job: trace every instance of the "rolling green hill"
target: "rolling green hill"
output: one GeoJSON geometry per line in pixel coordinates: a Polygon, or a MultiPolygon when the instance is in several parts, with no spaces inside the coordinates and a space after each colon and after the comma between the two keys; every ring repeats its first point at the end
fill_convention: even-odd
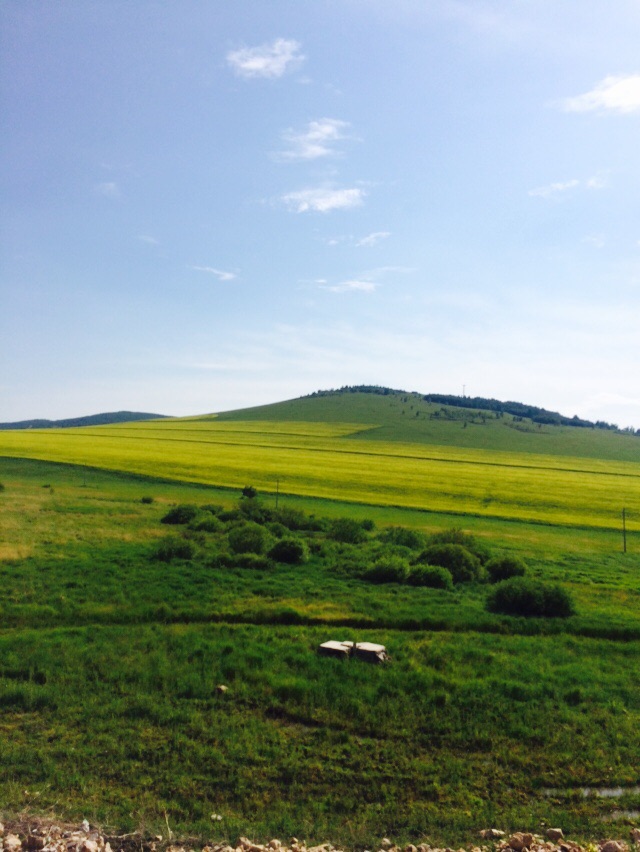
{"type": "Polygon", "coordinates": [[[640,438],[634,434],[616,431],[541,424],[506,413],[500,417],[496,412],[425,402],[421,394],[398,392],[386,394],[335,392],[217,414],[217,421],[292,421],[338,423],[358,423],[372,427],[351,436],[359,440],[408,442],[447,447],[469,448],[640,462],[640,438]]]}

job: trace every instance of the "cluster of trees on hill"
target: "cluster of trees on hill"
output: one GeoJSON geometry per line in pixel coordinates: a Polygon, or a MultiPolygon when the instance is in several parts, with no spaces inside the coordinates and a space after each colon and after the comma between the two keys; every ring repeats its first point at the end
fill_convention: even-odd
{"type": "MultiPolygon", "coordinates": [[[[546,409],[513,401],[502,401],[491,398],[471,397],[447,394],[419,394],[411,391],[411,396],[417,396],[427,402],[465,408],[495,412],[500,415],[506,413],[519,418],[526,418],[537,424],[546,425],[558,425],[619,431],[618,425],[599,420],[594,422],[574,416],[568,417],[546,409]]],[[[344,386],[338,389],[320,390],[308,395],[312,398],[339,394],[360,393],[367,393],[387,396],[392,395],[406,396],[409,392],[376,385],[358,385],[354,386],[344,386]]],[[[627,429],[623,430],[640,436],[640,430],[627,429]]]]}

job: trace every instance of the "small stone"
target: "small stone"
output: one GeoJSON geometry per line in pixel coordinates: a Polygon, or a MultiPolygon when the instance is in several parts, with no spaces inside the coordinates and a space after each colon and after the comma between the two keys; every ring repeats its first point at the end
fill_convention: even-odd
{"type": "MultiPolygon", "coordinates": [[[[529,833],[517,832],[509,838],[508,845],[515,852],[522,852],[522,850],[530,848],[530,847],[533,842],[533,836],[529,833]]],[[[608,851],[613,852],[613,850],[608,851]]]]}
{"type": "MultiPolygon", "coordinates": [[[[633,828],[631,831],[631,835],[632,841],[636,844],[640,844],[640,828],[633,828]]],[[[0,834],[2,833],[1,828],[1,824],[0,827],[0,834]]]]}
{"type": "Polygon", "coordinates": [[[389,849],[393,844],[391,840],[389,838],[385,837],[384,837],[381,842],[381,848],[385,849],[389,849]]]}
{"type": "Polygon", "coordinates": [[[4,848],[4,852],[19,852],[22,847],[22,843],[19,837],[13,834],[8,834],[4,837],[3,844],[4,848]]]}
{"type": "Polygon", "coordinates": [[[269,848],[276,850],[280,849],[282,845],[281,841],[277,839],[274,838],[267,844],[269,848]]]}
{"type": "Polygon", "coordinates": [[[82,830],[86,833],[90,832],[90,827],[89,823],[86,819],[82,822],[81,826],[82,830]]]}
{"type": "Polygon", "coordinates": [[[4,833],[4,826],[0,821],[0,835],[1,837],[4,833]]]}
{"type": "Polygon", "coordinates": [[[620,841],[612,840],[608,840],[603,843],[600,847],[601,852],[625,852],[625,844],[620,841]]]}
{"type": "Polygon", "coordinates": [[[41,837],[34,834],[29,834],[27,837],[27,848],[33,852],[36,850],[42,850],[45,845],[45,839],[41,837]]]}
{"type": "Polygon", "coordinates": [[[484,839],[498,839],[504,837],[505,832],[494,828],[487,828],[489,829],[484,829],[479,832],[480,836],[484,839]]]}
{"type": "Polygon", "coordinates": [[[417,848],[415,845],[411,844],[406,844],[404,852],[418,852],[417,848]]]}
{"type": "Polygon", "coordinates": [[[553,842],[556,842],[564,838],[563,830],[560,828],[548,828],[546,832],[546,837],[553,842]]]}

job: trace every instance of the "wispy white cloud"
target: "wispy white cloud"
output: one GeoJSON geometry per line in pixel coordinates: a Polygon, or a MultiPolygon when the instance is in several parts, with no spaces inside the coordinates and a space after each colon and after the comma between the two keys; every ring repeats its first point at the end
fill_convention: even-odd
{"type": "Polygon", "coordinates": [[[601,249],[605,246],[606,242],[605,235],[601,233],[589,235],[583,238],[583,242],[587,244],[592,246],[597,249],[601,249]]]}
{"type": "Polygon", "coordinates": [[[588,190],[600,190],[609,186],[608,181],[604,173],[599,173],[583,181],[577,179],[573,179],[566,181],[553,183],[533,189],[527,193],[531,196],[535,196],[545,198],[551,198],[560,196],[570,190],[582,187],[588,190]]]}
{"type": "Polygon", "coordinates": [[[374,232],[356,242],[356,247],[371,247],[383,240],[388,238],[391,234],[387,231],[377,231],[379,232],[374,232]]]}
{"type": "Polygon", "coordinates": [[[159,245],[159,241],[151,235],[140,234],[142,235],[138,235],[138,240],[145,243],[152,245],[159,245]]]}
{"type": "Polygon", "coordinates": [[[587,180],[585,185],[587,189],[593,189],[597,190],[607,188],[609,185],[607,177],[602,173],[598,173],[587,180]]]}
{"type": "Polygon", "coordinates": [[[563,182],[557,182],[544,186],[529,190],[528,194],[531,196],[536,196],[546,198],[556,196],[578,186],[580,182],[576,179],[563,182]]]}
{"type": "Polygon", "coordinates": [[[322,284],[320,285],[322,288],[334,293],[355,292],[364,292],[369,293],[374,291],[379,285],[379,283],[369,280],[349,279],[334,285],[322,284]]]}
{"type": "Polygon", "coordinates": [[[230,281],[236,279],[237,275],[234,273],[207,266],[199,266],[193,265],[188,268],[193,270],[213,275],[221,281],[230,281]]]}
{"type": "Polygon", "coordinates": [[[279,38],[272,42],[254,47],[246,47],[228,52],[226,57],[229,65],[237,75],[246,78],[259,78],[276,79],[281,77],[287,72],[297,67],[304,61],[305,57],[300,51],[301,46],[296,40],[279,38]]]}
{"type": "Polygon", "coordinates": [[[339,209],[348,209],[360,206],[363,202],[365,194],[361,188],[345,188],[341,189],[323,188],[309,188],[303,190],[292,192],[281,197],[281,201],[291,210],[298,213],[313,211],[323,213],[339,209]]]}
{"type": "Polygon", "coordinates": [[[121,198],[121,192],[118,186],[115,182],[102,182],[97,184],[96,184],[94,188],[96,192],[106,198],[114,200],[121,198]]]}
{"type": "Polygon", "coordinates": [[[360,273],[353,278],[348,279],[331,284],[325,279],[317,279],[315,283],[322,289],[327,291],[336,293],[353,292],[370,293],[380,287],[384,279],[391,274],[396,273],[406,274],[413,271],[407,267],[393,266],[385,266],[376,268],[360,273]]]}
{"type": "Polygon", "coordinates": [[[640,111],[640,74],[630,74],[632,75],[607,76],[590,91],[577,96],[563,99],[560,104],[565,111],[572,112],[590,112],[594,111],[605,112],[630,113],[640,111]]]}
{"type": "Polygon", "coordinates": [[[283,140],[290,146],[285,150],[278,153],[278,157],[285,160],[311,160],[331,156],[336,154],[334,143],[346,138],[345,132],[350,123],[336,119],[324,118],[309,122],[304,130],[300,131],[288,130],[283,133],[283,140]]]}

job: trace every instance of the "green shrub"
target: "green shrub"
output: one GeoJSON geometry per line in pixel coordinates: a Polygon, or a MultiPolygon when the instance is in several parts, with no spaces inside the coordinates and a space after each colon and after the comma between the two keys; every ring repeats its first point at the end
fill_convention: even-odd
{"type": "Polygon", "coordinates": [[[153,553],[153,558],[164,562],[168,562],[175,559],[190,560],[195,556],[196,548],[193,542],[178,536],[168,536],[158,543],[153,553]]]}
{"type": "Polygon", "coordinates": [[[424,549],[426,542],[425,536],[420,532],[403,527],[390,527],[382,532],[379,536],[380,540],[391,544],[395,544],[415,550],[424,549]]]}
{"type": "Polygon", "coordinates": [[[280,539],[286,536],[289,530],[281,523],[277,521],[272,521],[265,524],[266,529],[276,538],[280,539]]]}
{"type": "Polygon", "coordinates": [[[238,509],[233,509],[229,510],[223,510],[219,512],[217,516],[221,521],[225,522],[236,521],[242,519],[242,515],[238,509]]]}
{"type": "Polygon", "coordinates": [[[269,557],[279,562],[289,564],[301,564],[307,561],[309,557],[309,549],[304,541],[292,538],[283,538],[277,542],[269,551],[269,557]]]}
{"type": "Polygon", "coordinates": [[[477,540],[473,535],[458,528],[451,528],[431,535],[429,538],[429,544],[455,544],[463,546],[467,550],[478,558],[483,565],[491,556],[491,552],[488,546],[483,542],[477,540]]]}
{"type": "Polygon", "coordinates": [[[217,516],[224,511],[224,506],[217,504],[203,504],[200,508],[201,511],[210,513],[217,516]]]}
{"type": "Polygon", "coordinates": [[[161,519],[161,523],[175,525],[186,524],[193,520],[198,513],[198,507],[190,504],[181,504],[174,507],[161,519]]]}
{"type": "Polygon", "coordinates": [[[371,532],[375,530],[375,523],[373,519],[365,518],[360,523],[362,528],[367,532],[371,532]]]}
{"type": "Polygon", "coordinates": [[[247,522],[232,529],[229,533],[229,544],[232,550],[236,553],[249,553],[262,554],[266,549],[268,541],[268,532],[260,525],[253,522],[247,522]]]}
{"type": "Polygon", "coordinates": [[[351,518],[334,518],[329,524],[327,532],[329,537],[336,541],[353,544],[364,542],[367,538],[367,534],[360,522],[351,518]]]}
{"type": "Polygon", "coordinates": [[[150,496],[143,496],[140,501],[143,504],[151,504],[154,502],[154,498],[150,496]]]}
{"type": "Polygon", "coordinates": [[[272,559],[267,556],[249,552],[240,553],[230,557],[230,563],[235,567],[239,567],[258,570],[269,570],[274,568],[274,563],[272,559]]]}
{"type": "Polygon", "coordinates": [[[496,583],[517,576],[523,576],[526,572],[526,565],[519,557],[511,556],[503,556],[501,557],[492,557],[485,565],[485,569],[488,574],[489,582],[496,583]]]}
{"type": "Polygon", "coordinates": [[[208,512],[200,512],[189,524],[189,529],[194,531],[211,533],[220,531],[224,525],[216,516],[208,512]]]}
{"type": "Polygon", "coordinates": [[[453,588],[453,581],[451,573],[448,569],[440,566],[422,565],[414,566],[408,577],[407,581],[410,585],[419,586],[449,590],[453,588]]]}
{"type": "Polygon", "coordinates": [[[533,616],[548,617],[568,617],[575,613],[573,601],[568,591],[560,586],[522,577],[513,577],[497,584],[490,592],[487,599],[487,609],[492,612],[503,614],[529,617],[533,616]]]}
{"type": "Polygon", "coordinates": [[[444,567],[450,571],[454,583],[470,582],[481,579],[482,570],[479,558],[473,554],[462,545],[453,543],[444,543],[442,544],[432,544],[423,551],[418,558],[418,562],[444,567]]]}
{"type": "Polygon", "coordinates": [[[402,583],[406,582],[411,572],[411,568],[407,560],[396,556],[387,556],[379,559],[364,573],[363,578],[369,582],[376,583],[402,583]]]}

